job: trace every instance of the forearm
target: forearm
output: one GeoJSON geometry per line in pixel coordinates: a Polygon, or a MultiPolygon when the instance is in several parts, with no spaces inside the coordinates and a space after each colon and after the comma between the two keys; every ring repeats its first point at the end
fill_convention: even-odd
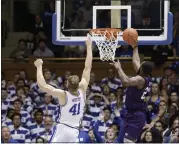
{"type": "Polygon", "coordinates": [[[85,68],[90,69],[91,69],[92,65],[92,59],[93,55],[92,52],[92,46],[88,46],[87,49],[87,54],[85,62],[85,68]]]}
{"type": "Polygon", "coordinates": [[[140,67],[140,59],[137,45],[136,47],[133,48],[133,55],[132,59],[133,65],[135,70],[136,70],[137,72],[140,67]]]}
{"type": "Polygon", "coordinates": [[[43,75],[42,70],[42,66],[38,66],[40,67],[37,67],[37,83],[40,88],[42,88],[43,91],[43,88],[46,84],[46,82],[43,75]]]}
{"type": "Polygon", "coordinates": [[[118,74],[120,79],[123,84],[127,84],[129,80],[129,78],[124,72],[121,67],[116,70],[118,70],[118,74]]]}
{"type": "Polygon", "coordinates": [[[159,121],[164,114],[165,113],[164,110],[160,110],[158,114],[157,113],[157,117],[152,120],[150,124],[153,126],[154,126],[157,121],[159,121]]]}

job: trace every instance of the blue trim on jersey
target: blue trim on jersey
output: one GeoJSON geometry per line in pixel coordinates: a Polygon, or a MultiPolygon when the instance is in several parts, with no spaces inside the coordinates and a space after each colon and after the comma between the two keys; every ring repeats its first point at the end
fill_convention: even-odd
{"type": "Polygon", "coordinates": [[[54,126],[52,135],[49,141],[49,144],[51,144],[51,142],[53,139],[55,135],[57,130],[56,126],[54,126]]]}

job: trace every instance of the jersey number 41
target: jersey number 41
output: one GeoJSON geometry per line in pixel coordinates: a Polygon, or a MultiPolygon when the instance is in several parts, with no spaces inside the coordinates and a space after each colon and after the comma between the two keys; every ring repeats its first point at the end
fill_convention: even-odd
{"type": "Polygon", "coordinates": [[[69,113],[72,113],[72,115],[79,115],[80,111],[80,103],[76,104],[75,104],[69,109],[69,113]]]}

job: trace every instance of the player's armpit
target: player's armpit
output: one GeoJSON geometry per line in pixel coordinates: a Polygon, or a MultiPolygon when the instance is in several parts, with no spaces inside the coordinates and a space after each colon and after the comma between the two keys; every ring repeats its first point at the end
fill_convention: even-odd
{"type": "Polygon", "coordinates": [[[126,82],[125,80],[123,83],[124,86],[137,86],[139,88],[143,88],[145,85],[145,81],[143,77],[139,76],[134,76],[136,77],[128,78],[126,82]]]}

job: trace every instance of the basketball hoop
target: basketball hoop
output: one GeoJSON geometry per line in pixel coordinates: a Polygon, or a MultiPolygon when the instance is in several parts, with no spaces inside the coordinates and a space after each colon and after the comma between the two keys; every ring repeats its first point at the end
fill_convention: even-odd
{"type": "Polygon", "coordinates": [[[97,29],[93,29],[88,32],[91,34],[92,38],[95,42],[99,50],[100,58],[103,61],[114,61],[115,57],[115,52],[118,44],[118,40],[119,36],[120,35],[122,31],[120,29],[106,28],[102,29],[101,28],[97,29]]]}

